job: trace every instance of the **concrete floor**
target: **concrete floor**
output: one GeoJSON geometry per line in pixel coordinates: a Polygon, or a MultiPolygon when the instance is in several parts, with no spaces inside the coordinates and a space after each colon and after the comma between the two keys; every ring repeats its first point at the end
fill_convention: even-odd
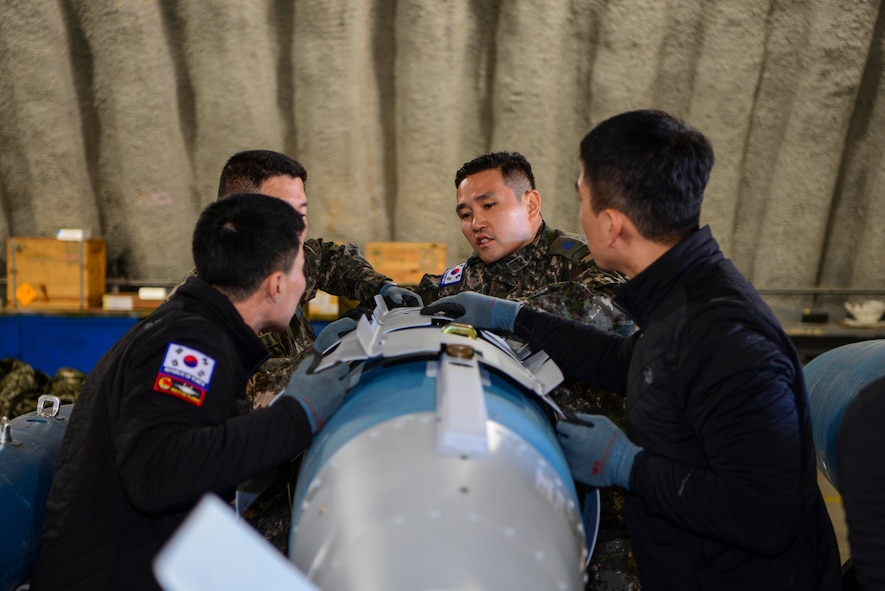
{"type": "Polygon", "coordinates": [[[832,522],[834,527],[839,546],[840,558],[843,565],[850,555],[847,535],[847,529],[841,497],[829,482],[819,470],[818,475],[818,482],[832,522]]]}

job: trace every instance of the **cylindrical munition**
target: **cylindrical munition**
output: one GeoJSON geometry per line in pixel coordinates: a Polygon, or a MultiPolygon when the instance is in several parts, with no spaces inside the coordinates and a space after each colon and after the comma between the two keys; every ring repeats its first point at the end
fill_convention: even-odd
{"type": "Polygon", "coordinates": [[[863,389],[885,375],[885,340],[877,339],[844,345],[828,351],[814,358],[805,366],[804,373],[809,394],[817,466],[838,491],[838,439],[843,417],[849,406],[863,389]]]}
{"type": "MultiPolygon", "coordinates": [[[[324,361],[354,361],[353,385],[342,408],[330,419],[304,458],[295,493],[289,558],[324,590],[387,591],[405,589],[582,589],[584,564],[596,535],[596,522],[585,528],[573,481],[542,400],[561,379],[561,373],[536,355],[521,361],[508,345],[493,335],[445,330],[416,310],[381,310],[370,320],[363,320],[324,361]]],[[[598,494],[589,501],[596,504],[589,512],[598,515],[598,494]]]]}
{"type": "Polygon", "coordinates": [[[37,545],[45,516],[45,506],[56,462],[65,430],[73,405],[60,405],[56,396],[40,396],[37,410],[8,420],[4,416],[0,421],[0,525],[0,590],[13,589],[30,577],[36,557],[37,545]]]}

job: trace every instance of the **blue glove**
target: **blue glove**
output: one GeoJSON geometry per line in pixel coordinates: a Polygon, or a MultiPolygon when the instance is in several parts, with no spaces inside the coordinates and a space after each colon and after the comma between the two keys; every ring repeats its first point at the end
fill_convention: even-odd
{"type": "Polygon", "coordinates": [[[422,299],[415,293],[399,286],[394,283],[386,283],[380,288],[379,293],[385,300],[389,308],[402,307],[418,307],[422,305],[422,299]]]}
{"type": "Polygon", "coordinates": [[[431,315],[441,312],[461,323],[469,324],[477,328],[506,330],[510,332],[514,330],[515,321],[522,304],[473,292],[466,291],[450,296],[444,297],[420,310],[422,315],[431,315]]]}
{"type": "Polygon", "coordinates": [[[314,350],[320,353],[323,353],[336,343],[341,337],[355,329],[357,325],[356,321],[348,317],[343,317],[328,324],[319,334],[314,343],[314,350]]]}
{"type": "Polygon", "coordinates": [[[338,364],[319,372],[313,371],[323,356],[315,353],[301,362],[293,373],[283,394],[295,398],[304,408],[310,422],[312,433],[317,433],[323,426],[325,422],[343,403],[348,383],[349,366],[344,363],[338,364]]]}
{"type": "Polygon", "coordinates": [[[630,477],[636,455],[643,449],[631,442],[623,432],[606,417],[599,415],[576,414],[576,420],[559,421],[556,427],[559,441],[575,480],[594,487],[618,486],[629,490],[630,477]]]}

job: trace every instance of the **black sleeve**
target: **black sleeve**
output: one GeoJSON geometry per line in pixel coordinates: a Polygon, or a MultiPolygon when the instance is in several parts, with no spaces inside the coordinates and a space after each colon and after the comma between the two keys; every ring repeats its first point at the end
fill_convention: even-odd
{"type": "Polygon", "coordinates": [[[217,363],[211,382],[200,405],[157,391],[153,387],[165,350],[159,348],[128,360],[126,373],[118,386],[124,393],[114,434],[117,461],[123,486],[132,503],[142,511],[161,511],[194,502],[208,490],[223,495],[241,482],[293,458],[310,444],[312,436],[308,420],[301,405],[295,399],[285,398],[271,406],[238,416],[236,397],[245,384],[245,376],[236,371],[238,360],[231,358],[213,344],[211,335],[196,342],[183,340],[185,344],[213,357],[217,363]]]}
{"type": "Polygon", "coordinates": [[[543,349],[565,373],[591,385],[624,395],[626,391],[626,379],[635,336],[626,337],[542,311],[522,306],[515,321],[515,333],[526,340],[534,351],[543,349]]]}

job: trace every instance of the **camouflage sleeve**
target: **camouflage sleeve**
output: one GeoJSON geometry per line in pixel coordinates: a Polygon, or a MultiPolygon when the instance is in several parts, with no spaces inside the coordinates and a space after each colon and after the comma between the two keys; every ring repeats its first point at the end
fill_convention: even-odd
{"type": "Polygon", "coordinates": [[[616,331],[620,334],[628,334],[632,332],[633,322],[613,304],[614,289],[625,280],[620,275],[601,270],[589,255],[579,260],[570,261],[562,257],[554,257],[550,265],[551,275],[561,280],[541,285],[527,297],[520,298],[529,306],[606,330],[616,331]]]}
{"type": "Polygon", "coordinates": [[[341,296],[358,301],[367,306],[374,307],[374,297],[383,283],[392,281],[389,277],[376,271],[366,259],[357,245],[336,243],[317,239],[308,239],[305,243],[305,275],[307,279],[307,289],[305,295],[305,301],[313,298],[319,289],[333,295],[341,296]]]}
{"type": "Polygon", "coordinates": [[[425,274],[420,281],[417,290],[418,295],[422,298],[424,305],[428,305],[438,299],[439,285],[442,275],[432,274],[425,274]]]}
{"type": "Polygon", "coordinates": [[[543,310],[559,316],[572,319],[601,329],[622,332],[621,325],[630,320],[614,306],[610,295],[592,289],[586,285],[575,282],[561,282],[545,286],[537,291],[527,298],[519,298],[527,305],[533,308],[543,310]]]}
{"type": "Polygon", "coordinates": [[[626,281],[625,277],[619,273],[606,271],[598,267],[591,254],[583,259],[573,267],[571,280],[584,285],[590,289],[598,293],[613,296],[615,288],[626,281]]]}

